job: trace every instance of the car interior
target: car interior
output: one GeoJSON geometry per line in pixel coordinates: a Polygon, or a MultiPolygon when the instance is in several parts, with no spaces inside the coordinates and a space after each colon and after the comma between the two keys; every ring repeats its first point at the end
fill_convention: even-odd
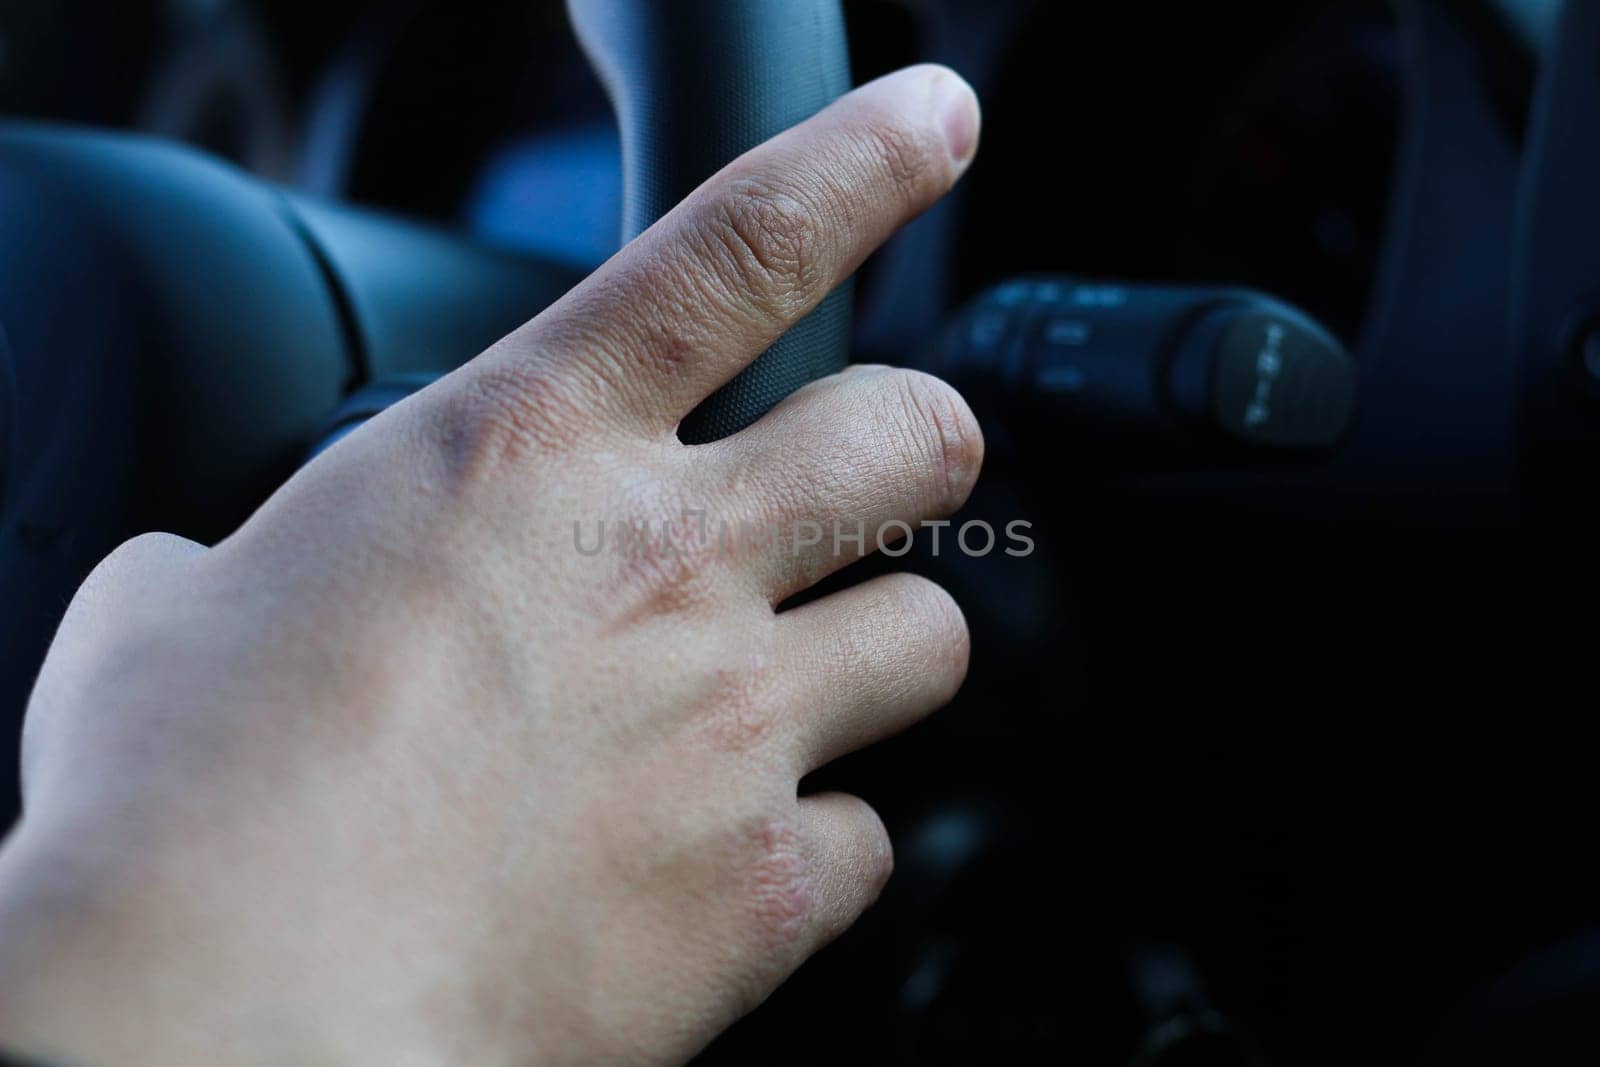
{"type": "Polygon", "coordinates": [[[1585,0],[795,0],[791,3],[508,0],[6,0],[0,19],[0,826],[16,815],[16,740],[32,680],[73,589],[113,546],[149,528],[215,543],[317,451],[537,314],[729,157],[867,79],[920,60],[949,64],[977,87],[985,111],[981,151],[956,192],[895,236],[854,280],[683,429],[720,437],[846,359],[924,368],[957,384],[983,420],[984,477],[946,539],[976,520],[1026,533],[1031,548],[873,556],[835,581],[910,567],[953,591],[974,635],[971,674],[954,704],[899,738],[831,764],[805,786],[859,792],[881,812],[896,844],[896,872],[879,905],[696,1062],[803,1064],[862,1049],[865,1062],[1204,1065],[1599,1062],[1600,970],[1595,754],[1600,456],[1600,4],[1585,0]]]}

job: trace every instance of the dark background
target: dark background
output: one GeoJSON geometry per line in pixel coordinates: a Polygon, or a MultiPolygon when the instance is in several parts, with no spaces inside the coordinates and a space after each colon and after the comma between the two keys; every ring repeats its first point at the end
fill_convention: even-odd
{"type": "MultiPolygon", "coordinates": [[[[856,325],[857,357],[932,367],[949,317],[990,284],[1027,274],[1252,285],[1301,306],[1354,350],[1362,369],[1362,421],[1339,457],[1309,468],[1266,461],[1110,471],[1039,429],[990,423],[991,460],[972,515],[1032,520],[1040,550],[1027,560],[920,561],[962,600],[975,634],[973,673],[960,700],[930,724],[819,776],[872,799],[895,832],[900,868],[882,906],[706,1055],[709,1062],[1025,1062],[1074,1056],[1084,1063],[1371,1063],[1469,1059],[1452,1041],[1504,1062],[1538,1063],[1525,1005],[1553,997],[1587,1018],[1596,956],[1582,939],[1600,914],[1594,835],[1592,566],[1572,515],[1552,520],[1536,487],[1568,475],[1528,470],[1528,421],[1516,400],[1512,253],[1519,173],[1553,32],[1541,6],[1348,0],[1297,3],[850,1],[846,5],[857,82],[920,58],[951,63],[978,86],[986,108],[982,153],[959,192],[864,269],[856,325]],[[1451,158],[1457,120],[1483,142],[1451,158]]],[[[186,141],[299,191],[403,214],[581,273],[616,246],[620,167],[609,109],[556,3],[7,0],[0,12],[0,115],[112,126],[186,141]]],[[[7,652],[31,672],[35,645],[7,652]]]]}

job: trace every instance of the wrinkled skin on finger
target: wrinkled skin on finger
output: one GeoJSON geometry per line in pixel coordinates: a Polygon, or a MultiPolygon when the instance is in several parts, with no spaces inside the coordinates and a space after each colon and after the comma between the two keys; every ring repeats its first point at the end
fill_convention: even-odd
{"type": "Polygon", "coordinates": [[[966,624],[947,594],[922,578],[892,575],[781,613],[777,604],[858,556],[822,541],[798,547],[681,535],[700,526],[942,518],[962,504],[982,465],[982,436],[962,399],[933,377],[885,368],[858,369],[806,388],[735,438],[692,448],[676,441],[676,422],[839,284],[887,235],[951,188],[976,149],[978,110],[970,89],[943,68],[917,67],[879,80],[732,164],[567,297],[464,368],[371,421],[299,472],[229,539],[210,549],[158,534],[130,541],[99,567],[73,601],[35,691],[24,734],[25,817],[0,857],[0,976],[0,1015],[0,1042],[70,1062],[677,1063],[689,1057],[872,904],[893,867],[884,826],[859,797],[796,795],[799,778],[823,762],[906,726],[950,699],[967,668],[966,624]],[[615,545],[616,530],[677,529],[671,546],[615,545]]]}

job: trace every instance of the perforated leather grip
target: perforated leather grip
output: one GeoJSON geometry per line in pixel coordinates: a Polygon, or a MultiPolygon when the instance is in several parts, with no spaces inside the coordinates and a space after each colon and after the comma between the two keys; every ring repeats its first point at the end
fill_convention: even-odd
{"type": "MultiPolygon", "coordinates": [[[[638,234],[734,157],[812,115],[849,88],[849,65],[840,0],[567,0],[574,26],[610,95],[620,125],[624,178],[624,241],[638,234]]],[[[823,303],[685,420],[679,436],[688,443],[717,439],[745,427],[802,384],[842,369],[848,358],[850,295],[848,284],[834,291],[823,303]]]]}

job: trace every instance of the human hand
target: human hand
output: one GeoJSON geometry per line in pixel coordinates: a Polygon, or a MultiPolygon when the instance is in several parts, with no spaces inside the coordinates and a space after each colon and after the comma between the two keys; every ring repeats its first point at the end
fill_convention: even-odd
{"type": "Polygon", "coordinates": [[[729,166],[561,301],[460,370],[368,423],[301,471],[235,534],[211,550],[158,534],[131,541],[102,564],[74,599],[37,685],[24,733],[25,817],[0,854],[0,1044],[69,1062],[677,1063],[689,1057],[871,904],[891,870],[887,835],[867,803],[847,795],[796,796],[801,775],[922,716],[952,696],[967,667],[966,626],[946,593],[912,575],[882,577],[780,613],[774,607],[856,557],[830,534],[935,518],[961,505],[981,465],[982,442],[971,412],[949,387],[916,372],[860,367],[807,387],[734,438],[689,448],[673,436],[678,421],[840,283],[886,236],[949,189],[974,152],[979,115],[970,88],[943,68],[916,67],[874,82],[729,166]],[[672,525],[672,545],[590,553],[599,523],[672,525]],[[778,543],[715,533],[776,527],[778,543]],[[786,533],[811,522],[828,532],[811,545],[786,533]]]}

